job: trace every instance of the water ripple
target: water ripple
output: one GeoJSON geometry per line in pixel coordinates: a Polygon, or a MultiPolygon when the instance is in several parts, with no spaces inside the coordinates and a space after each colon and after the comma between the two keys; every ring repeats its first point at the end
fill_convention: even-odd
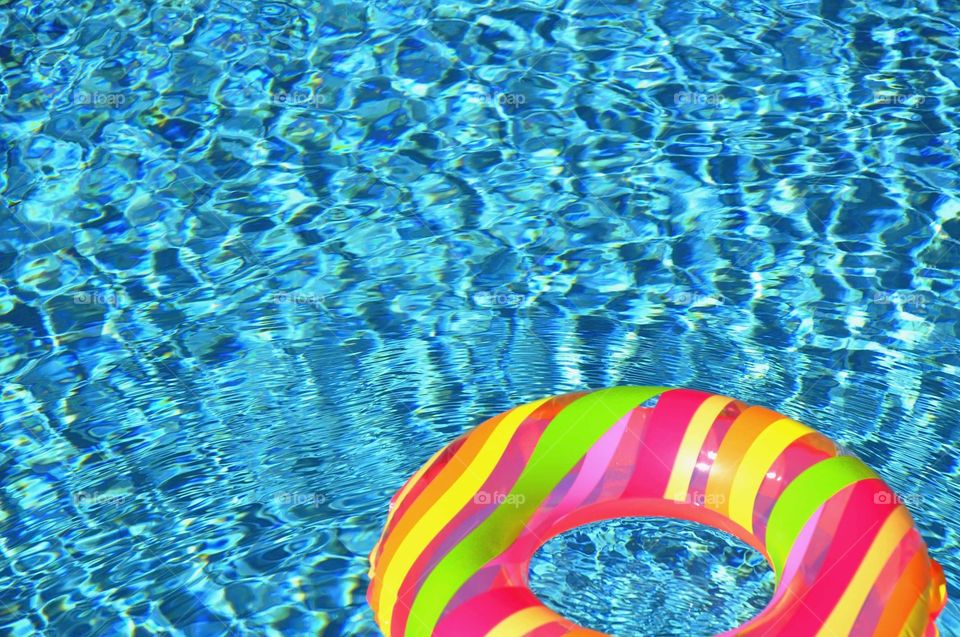
{"type": "MultiPolygon", "coordinates": [[[[0,12],[0,167],[0,476],[0,631],[16,635],[149,635],[376,634],[364,597],[367,562],[393,492],[438,448],[484,418],[521,401],[559,392],[624,383],[693,386],[769,406],[825,430],[873,466],[902,493],[952,583],[960,580],[958,415],[960,224],[958,13],[945,3],[690,2],[540,1],[507,7],[493,3],[303,2],[66,3],[53,0],[0,12]]],[[[682,546],[599,536],[593,528],[554,541],[533,563],[540,593],[589,625],[630,632],[646,620],[682,634],[732,627],[762,605],[768,588],[761,563],[706,531],[678,531],[682,546]],[[709,619],[633,612],[667,601],[634,584],[603,597],[636,562],[667,583],[680,572],[726,601],[709,619]],[[688,547],[725,547],[720,558],[688,547]]],[[[703,606],[704,596],[677,586],[674,609],[703,606]]],[[[950,605],[940,626],[945,634],[960,633],[960,615],[950,605]]]]}

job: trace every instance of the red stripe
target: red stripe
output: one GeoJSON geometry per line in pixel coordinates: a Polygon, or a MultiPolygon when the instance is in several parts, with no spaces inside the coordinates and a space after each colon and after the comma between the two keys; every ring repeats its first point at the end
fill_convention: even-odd
{"type": "Polygon", "coordinates": [[[681,442],[691,420],[699,406],[713,394],[693,390],[678,389],[667,391],[661,394],[653,412],[649,417],[643,432],[635,463],[635,470],[622,497],[661,497],[668,483],[681,442]]]}
{"type": "Polygon", "coordinates": [[[879,627],[878,623],[886,607],[895,591],[897,585],[911,561],[919,551],[923,550],[923,541],[916,529],[911,529],[901,541],[882,570],[866,599],[851,630],[851,637],[874,635],[879,627]]]}
{"type": "Polygon", "coordinates": [[[897,503],[875,503],[875,494],[888,489],[880,479],[860,481],[845,489],[828,501],[819,521],[803,564],[789,586],[780,609],[765,621],[751,625],[746,635],[788,635],[792,637],[814,637],[845,591],[881,528],[883,522],[897,507],[897,503]],[[864,509],[875,510],[875,523],[866,529],[862,523],[864,509]]]}
{"type": "Polygon", "coordinates": [[[788,446],[773,463],[768,476],[772,473],[774,477],[768,477],[762,482],[755,502],[753,524],[754,532],[761,541],[765,541],[765,536],[768,518],[774,506],[782,493],[796,477],[817,463],[836,455],[835,446],[821,434],[814,432],[801,437],[788,446]]]}
{"type": "Polygon", "coordinates": [[[483,637],[500,622],[514,613],[527,608],[540,605],[539,599],[526,587],[510,587],[491,590],[474,597],[443,615],[435,628],[434,634],[441,636],[483,637]]]}
{"type": "Polygon", "coordinates": [[[724,409],[711,426],[700,450],[695,469],[688,488],[688,495],[697,501],[705,495],[710,473],[718,450],[733,423],[749,406],[739,401],[734,401],[724,409]]]}

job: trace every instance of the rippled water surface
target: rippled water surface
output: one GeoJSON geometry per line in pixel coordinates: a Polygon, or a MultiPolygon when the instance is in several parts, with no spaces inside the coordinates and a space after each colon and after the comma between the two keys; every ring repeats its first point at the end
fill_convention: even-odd
{"type": "MultiPolygon", "coordinates": [[[[541,395],[616,384],[682,385],[723,393],[782,411],[839,439],[901,491],[960,598],[960,423],[960,121],[959,8],[954,2],[761,1],[332,2],[120,1],[0,2],[0,375],[0,634],[23,635],[377,635],[364,599],[368,553],[380,531],[390,496],[435,450],[489,415],[541,395]]],[[[745,546],[705,530],[634,521],[593,526],[555,539],[534,560],[532,578],[542,596],[592,627],[686,637],[730,627],[762,607],[770,588],[765,568],[745,546]]],[[[940,623],[945,636],[960,635],[960,606],[953,603],[940,623]]]]}
{"type": "Polygon", "coordinates": [[[679,635],[711,635],[734,628],[758,615],[770,600],[774,589],[773,572],[759,553],[719,531],[692,523],[673,520],[624,519],[582,527],[552,540],[535,556],[530,569],[531,589],[547,604],[568,618],[610,634],[656,636],[679,635]]]}

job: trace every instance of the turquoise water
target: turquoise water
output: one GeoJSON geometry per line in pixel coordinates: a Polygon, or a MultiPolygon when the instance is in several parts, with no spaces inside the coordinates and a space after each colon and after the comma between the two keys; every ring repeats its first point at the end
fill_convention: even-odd
{"type": "MultiPolygon", "coordinates": [[[[747,1],[473,3],[469,2],[58,2],[0,3],[0,375],[0,634],[23,635],[377,635],[364,599],[368,553],[378,536],[391,494],[438,448],[486,417],[524,400],[576,389],[622,384],[689,385],[782,410],[840,440],[900,490],[958,596],[960,499],[960,209],[958,57],[960,10],[955,3],[747,1]]],[[[735,625],[763,605],[771,585],[766,567],[738,542],[689,526],[633,521],[592,527],[555,539],[533,561],[533,585],[544,599],[592,627],[628,634],[708,634],[735,625]]],[[[940,624],[945,636],[960,635],[960,611],[950,603],[940,624]]]]}

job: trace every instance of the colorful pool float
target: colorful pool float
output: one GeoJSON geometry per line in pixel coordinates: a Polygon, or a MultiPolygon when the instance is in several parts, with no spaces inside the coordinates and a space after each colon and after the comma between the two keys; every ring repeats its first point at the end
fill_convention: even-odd
{"type": "Polygon", "coordinates": [[[522,405],[488,420],[438,452],[394,497],[384,533],[371,554],[369,602],[386,637],[481,637],[602,635],[580,627],[544,606],[528,589],[528,564],[535,551],[548,539],[580,525],[615,517],[654,516],[693,520],[733,534],[763,554],[775,572],[776,587],[769,605],[755,618],[723,636],[803,637],[882,636],[934,637],[939,634],[934,622],[947,600],[943,570],[930,557],[909,513],[890,487],[860,460],[843,452],[834,442],[800,423],[768,409],[700,391],[654,387],[621,387],[557,396],[522,405]]]}

